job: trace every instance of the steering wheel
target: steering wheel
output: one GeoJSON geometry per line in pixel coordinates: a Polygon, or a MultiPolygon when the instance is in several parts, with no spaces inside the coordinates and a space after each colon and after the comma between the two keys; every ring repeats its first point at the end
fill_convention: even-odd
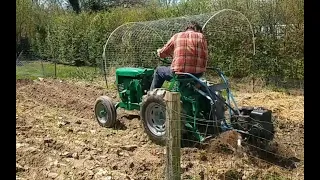
{"type": "Polygon", "coordinates": [[[157,52],[153,52],[153,54],[158,60],[166,65],[171,65],[171,60],[170,62],[169,58],[160,58],[157,54],[157,52]]]}

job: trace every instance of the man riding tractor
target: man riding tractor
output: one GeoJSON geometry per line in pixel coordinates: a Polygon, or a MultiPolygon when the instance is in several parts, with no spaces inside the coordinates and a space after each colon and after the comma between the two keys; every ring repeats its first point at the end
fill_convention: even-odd
{"type": "Polygon", "coordinates": [[[202,33],[202,28],[196,22],[192,22],[184,32],[180,32],[172,36],[170,40],[162,48],[157,51],[160,58],[172,57],[171,67],[160,66],[156,70],[149,68],[142,68],[124,67],[116,69],[116,84],[121,101],[117,103],[113,103],[109,97],[102,96],[97,99],[95,105],[95,115],[100,125],[104,127],[112,127],[116,124],[117,118],[117,114],[116,109],[120,107],[127,110],[139,110],[142,123],[146,133],[152,141],[158,144],[165,144],[166,140],[166,105],[164,97],[167,91],[175,92],[179,92],[181,96],[181,112],[173,112],[180,113],[182,124],[180,129],[183,139],[192,140],[202,143],[208,138],[213,137],[221,132],[234,129],[241,133],[250,139],[257,137],[261,139],[272,140],[274,136],[274,127],[272,121],[272,113],[269,109],[249,107],[238,108],[229,87],[228,82],[223,73],[216,68],[207,68],[208,54],[207,43],[206,39],[202,33]],[[223,82],[214,84],[201,77],[207,69],[214,70],[221,78],[223,82]],[[171,81],[169,88],[161,88],[165,81],[171,81]],[[225,92],[225,98],[221,94],[225,92]]]}
{"type": "Polygon", "coordinates": [[[171,67],[163,66],[158,67],[154,73],[153,80],[151,85],[150,90],[157,88],[161,88],[164,82],[165,81],[169,81],[173,78],[173,74],[186,73],[192,74],[198,78],[202,76],[206,69],[207,64],[208,56],[207,40],[202,33],[202,28],[199,24],[195,22],[191,22],[186,28],[185,32],[180,32],[173,35],[169,41],[165,44],[163,48],[157,50],[158,54],[160,58],[172,57],[173,61],[172,62],[171,67]]]}

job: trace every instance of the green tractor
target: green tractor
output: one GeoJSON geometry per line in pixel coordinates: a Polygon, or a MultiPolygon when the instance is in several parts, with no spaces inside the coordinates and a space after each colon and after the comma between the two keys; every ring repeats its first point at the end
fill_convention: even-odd
{"type": "MultiPolygon", "coordinates": [[[[116,84],[121,102],[113,103],[109,97],[103,96],[96,99],[94,111],[96,119],[101,126],[111,128],[116,124],[117,118],[116,108],[122,108],[128,110],[139,110],[141,119],[145,132],[154,143],[161,145],[165,144],[166,129],[165,125],[166,115],[166,106],[164,98],[166,91],[179,92],[181,96],[181,118],[182,126],[181,131],[183,139],[191,140],[200,143],[225,131],[231,130],[235,130],[242,134],[243,138],[248,139],[272,140],[274,137],[274,126],[272,122],[272,111],[261,107],[256,108],[252,107],[244,107],[238,108],[230,89],[228,82],[225,76],[219,69],[213,68],[208,68],[207,70],[215,71],[221,78],[221,83],[214,84],[203,78],[198,78],[188,73],[175,74],[173,79],[169,83],[169,88],[160,88],[149,91],[153,77],[154,69],[148,68],[142,68],[125,67],[116,69],[116,84]]],[[[168,60],[160,60],[169,64],[168,60]]]]}

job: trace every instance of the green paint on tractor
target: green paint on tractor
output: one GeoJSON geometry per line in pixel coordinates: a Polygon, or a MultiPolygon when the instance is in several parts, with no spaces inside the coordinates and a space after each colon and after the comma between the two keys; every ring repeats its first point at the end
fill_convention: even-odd
{"type": "Polygon", "coordinates": [[[154,69],[143,68],[123,67],[125,68],[118,68],[116,71],[116,81],[119,94],[121,101],[117,106],[123,108],[127,110],[140,110],[140,104],[142,100],[142,96],[148,91],[152,81],[152,77],[154,72],[154,69]]]}

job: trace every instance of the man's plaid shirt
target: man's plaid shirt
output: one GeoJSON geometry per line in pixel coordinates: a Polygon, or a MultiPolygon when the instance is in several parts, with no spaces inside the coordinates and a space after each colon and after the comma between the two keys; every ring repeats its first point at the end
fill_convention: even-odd
{"type": "Polygon", "coordinates": [[[197,73],[201,73],[206,70],[207,62],[208,57],[207,42],[203,34],[201,33],[190,30],[184,32],[180,32],[174,35],[167,43],[159,52],[159,57],[164,58],[172,55],[173,60],[171,66],[171,67],[174,72],[197,73]]]}

